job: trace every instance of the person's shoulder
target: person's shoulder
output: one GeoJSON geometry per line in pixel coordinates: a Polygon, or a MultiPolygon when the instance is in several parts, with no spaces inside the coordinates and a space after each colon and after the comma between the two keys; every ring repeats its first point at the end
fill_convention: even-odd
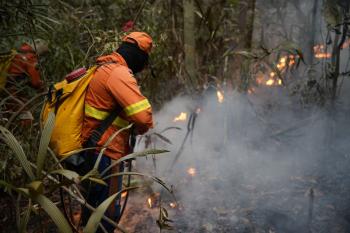
{"type": "Polygon", "coordinates": [[[110,75],[110,77],[122,79],[134,79],[134,76],[132,72],[128,67],[121,65],[116,65],[115,68],[114,66],[110,75]]]}

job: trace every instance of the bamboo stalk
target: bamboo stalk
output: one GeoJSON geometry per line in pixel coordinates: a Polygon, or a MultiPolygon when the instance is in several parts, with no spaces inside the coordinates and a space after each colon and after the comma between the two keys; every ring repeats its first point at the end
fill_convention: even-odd
{"type": "Polygon", "coordinates": [[[196,76],[195,53],[195,40],[194,15],[195,9],[194,5],[193,0],[183,0],[183,6],[184,28],[184,46],[185,64],[184,64],[187,77],[191,84],[190,87],[190,91],[193,91],[196,87],[197,82],[196,81],[196,76]]]}

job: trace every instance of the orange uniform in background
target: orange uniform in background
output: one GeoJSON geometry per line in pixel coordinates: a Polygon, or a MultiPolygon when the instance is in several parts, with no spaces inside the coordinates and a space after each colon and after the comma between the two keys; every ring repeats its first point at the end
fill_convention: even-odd
{"type": "Polygon", "coordinates": [[[12,81],[16,82],[18,78],[27,78],[27,76],[30,80],[30,83],[32,87],[38,89],[42,87],[43,83],[40,78],[40,74],[38,70],[38,59],[36,54],[32,47],[28,44],[24,43],[20,48],[17,53],[13,59],[9,68],[7,72],[8,72],[8,81],[12,81]]]}
{"type": "MultiPolygon", "coordinates": [[[[121,114],[116,118],[110,127],[106,130],[97,146],[103,146],[110,136],[118,130],[129,125],[130,123],[134,123],[136,131],[141,134],[145,132],[150,128],[153,127],[151,106],[146,98],[140,92],[137,82],[122,56],[115,52],[109,55],[101,57],[97,59],[98,64],[105,64],[98,68],[89,84],[85,100],[85,116],[82,133],[84,142],[88,139],[93,129],[97,128],[101,121],[115,109],[117,104],[121,106],[123,110],[121,114]]],[[[113,159],[118,159],[129,152],[129,129],[117,135],[109,145],[107,150],[103,153],[113,159]]]]}

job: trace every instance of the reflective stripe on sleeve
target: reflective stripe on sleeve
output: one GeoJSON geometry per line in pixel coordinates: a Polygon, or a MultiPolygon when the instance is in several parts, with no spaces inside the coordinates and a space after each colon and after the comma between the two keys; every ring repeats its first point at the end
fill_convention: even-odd
{"type": "MultiPolygon", "coordinates": [[[[107,118],[109,114],[108,112],[99,110],[87,104],[85,104],[85,115],[87,116],[101,121],[107,118]]],[[[120,128],[123,128],[129,125],[129,122],[125,120],[118,116],[112,123],[114,125],[120,128]]]]}
{"type": "Polygon", "coordinates": [[[148,100],[146,99],[143,100],[128,106],[124,108],[124,111],[127,116],[130,116],[138,113],[147,109],[151,107],[151,106],[148,100]]]}
{"type": "Polygon", "coordinates": [[[117,117],[113,122],[112,124],[119,127],[120,128],[124,128],[128,126],[129,124],[129,122],[119,117],[117,117]]]}
{"type": "Polygon", "coordinates": [[[87,104],[85,104],[85,114],[86,116],[94,118],[98,120],[104,120],[109,114],[108,112],[102,111],[95,108],[87,104]]]}

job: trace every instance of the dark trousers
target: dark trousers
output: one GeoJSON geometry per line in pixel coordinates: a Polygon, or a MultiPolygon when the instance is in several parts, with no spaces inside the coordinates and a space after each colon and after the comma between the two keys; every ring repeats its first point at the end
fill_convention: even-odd
{"type": "MultiPolygon", "coordinates": [[[[83,186],[84,190],[83,194],[87,202],[88,203],[95,208],[96,208],[105,200],[111,195],[118,192],[122,190],[122,175],[117,177],[113,177],[103,181],[107,182],[107,186],[98,184],[90,181],[83,182],[83,186]],[[112,186],[112,182],[117,182],[117,186],[116,190],[110,190],[112,186]]],[[[121,207],[120,203],[121,195],[119,194],[113,203],[114,207],[113,213],[107,210],[105,213],[105,215],[114,221],[118,220],[120,216],[121,207]]],[[[99,165],[98,170],[100,174],[111,164],[111,159],[107,156],[103,155],[99,165]]],[[[83,206],[82,213],[82,223],[84,227],[88,220],[91,215],[91,211],[87,208],[83,206]]],[[[91,170],[97,159],[98,153],[93,154],[88,154],[89,158],[87,158],[90,169],[84,168],[84,170],[91,170]]],[[[102,220],[101,223],[107,231],[112,233],[114,231],[114,227],[106,221],[102,220]]],[[[123,172],[124,166],[123,162],[120,164],[115,166],[119,166],[119,171],[123,172]]],[[[109,171],[103,176],[107,176],[111,174],[111,171],[109,171]]],[[[97,233],[103,232],[99,226],[97,233]]]]}

